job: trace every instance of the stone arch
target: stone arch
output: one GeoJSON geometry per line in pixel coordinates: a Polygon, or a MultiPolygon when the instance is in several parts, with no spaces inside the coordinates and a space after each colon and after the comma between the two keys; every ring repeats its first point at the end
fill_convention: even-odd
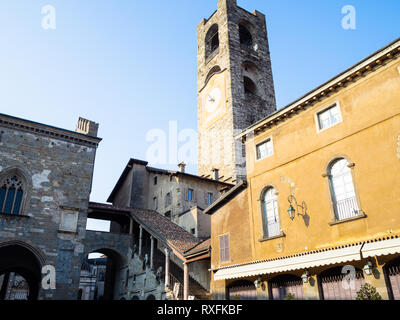
{"type": "Polygon", "coordinates": [[[84,259],[88,258],[89,254],[94,253],[99,253],[104,255],[107,257],[105,278],[104,283],[104,292],[102,296],[102,300],[113,300],[117,298],[118,285],[124,278],[124,268],[127,264],[127,258],[118,249],[114,248],[103,248],[99,249],[94,246],[88,246],[85,251],[84,255],[84,259]]]}
{"type": "Polygon", "coordinates": [[[216,52],[219,48],[219,29],[218,24],[213,24],[209,29],[206,34],[205,41],[205,55],[206,59],[209,59],[215,51],[216,52]]]}
{"type": "Polygon", "coordinates": [[[4,275],[4,279],[7,279],[7,281],[0,290],[0,299],[4,299],[5,295],[4,288],[8,281],[8,276],[12,273],[18,274],[24,278],[28,285],[29,291],[27,299],[30,300],[37,300],[39,296],[41,280],[42,280],[42,275],[41,271],[45,260],[44,256],[40,252],[40,251],[29,245],[20,241],[11,241],[7,242],[0,243],[0,275],[4,275]]]}
{"type": "Polygon", "coordinates": [[[155,296],[152,294],[151,294],[147,296],[146,300],[156,300],[155,296]]]}
{"type": "Polygon", "coordinates": [[[260,73],[258,68],[255,63],[247,60],[242,63],[242,67],[243,83],[245,93],[250,93],[261,98],[265,100],[266,99],[265,92],[261,89],[263,80],[260,76],[260,73]]]}
{"type": "MultiPolygon", "coordinates": [[[[21,185],[21,189],[23,192],[22,199],[20,203],[20,207],[17,214],[23,214],[26,210],[30,197],[29,197],[32,186],[32,181],[30,177],[26,174],[25,169],[19,166],[15,166],[4,169],[0,173],[0,188],[4,185],[9,178],[16,177],[20,180],[21,185]]],[[[2,201],[0,201],[0,206],[2,205],[2,201]]],[[[0,207],[0,212],[2,209],[0,207]]]]}
{"type": "Polygon", "coordinates": [[[239,28],[239,34],[240,44],[242,48],[249,49],[253,49],[254,45],[254,35],[253,37],[254,32],[254,28],[252,24],[249,21],[245,20],[240,20],[238,24],[239,28]]]}

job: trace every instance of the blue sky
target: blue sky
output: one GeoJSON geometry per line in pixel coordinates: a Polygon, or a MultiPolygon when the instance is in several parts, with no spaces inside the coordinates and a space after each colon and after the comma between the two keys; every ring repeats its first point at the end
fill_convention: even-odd
{"type": "MultiPolygon", "coordinates": [[[[127,0],[1,0],[0,7],[0,112],[68,129],[74,130],[78,117],[82,116],[100,123],[99,136],[103,138],[97,153],[92,201],[105,202],[130,157],[145,159],[149,145],[145,135],[152,129],[157,128],[168,131],[168,121],[177,121],[179,130],[187,128],[197,130],[197,45],[196,28],[201,19],[209,17],[217,7],[217,0],[159,0],[149,1],[127,0]],[[44,30],[41,25],[42,17],[41,10],[44,5],[52,5],[56,10],[56,30],[44,30]]],[[[266,14],[278,107],[281,108],[400,36],[400,1],[354,0],[343,1],[327,0],[238,0],[238,5],[250,11],[256,9],[266,14]],[[341,25],[342,15],[341,10],[344,5],[354,5],[357,15],[356,30],[344,30],[341,25]]],[[[154,164],[169,169],[176,168],[175,164],[154,164]]],[[[196,174],[196,165],[190,165],[189,170],[196,174]]]]}

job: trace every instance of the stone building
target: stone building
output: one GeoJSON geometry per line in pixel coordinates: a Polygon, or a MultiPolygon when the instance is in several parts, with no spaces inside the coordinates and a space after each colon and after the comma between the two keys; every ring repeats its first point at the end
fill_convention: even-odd
{"type": "Polygon", "coordinates": [[[251,13],[237,6],[236,0],[219,0],[217,10],[207,19],[203,19],[197,27],[198,49],[198,132],[199,156],[198,165],[199,175],[206,177],[212,176],[213,170],[218,169],[221,181],[235,183],[246,178],[246,168],[243,145],[240,141],[235,140],[234,136],[244,129],[270,114],[276,110],[276,104],[265,16],[257,11],[251,13]]]}
{"type": "Polygon", "coordinates": [[[210,217],[201,212],[220,197],[221,192],[234,186],[234,185],[220,181],[217,177],[210,179],[190,174],[185,172],[185,165],[181,163],[178,171],[165,170],[151,167],[149,167],[147,162],[134,159],[130,159],[107,201],[118,207],[127,207],[154,210],[199,238],[205,239],[210,237],[210,217]]]}
{"type": "MultiPolygon", "coordinates": [[[[210,262],[209,258],[210,216],[203,214],[203,210],[219,198],[221,193],[234,186],[219,180],[217,175],[212,179],[196,176],[185,172],[185,165],[181,163],[177,172],[149,167],[147,162],[134,159],[130,159],[115,186],[108,200],[114,208],[124,208],[130,212],[135,222],[131,231],[133,235],[135,249],[133,263],[131,267],[133,280],[127,284],[127,299],[134,297],[139,300],[146,299],[146,294],[151,292],[150,296],[159,299],[170,298],[175,285],[179,285],[176,298],[208,298],[209,286],[209,272],[210,262]],[[195,261],[191,260],[194,253],[195,261]]],[[[120,225],[113,223],[110,228],[111,232],[118,230],[120,225]]]]}
{"type": "Polygon", "coordinates": [[[101,139],[96,138],[97,124],[80,119],[80,125],[84,125],[92,130],[93,136],[83,133],[74,132],[1,114],[0,121],[0,274],[8,274],[15,271],[26,279],[30,288],[29,299],[76,299],[81,265],[85,243],[86,221],[96,150],[101,139]],[[41,291],[42,267],[46,265],[54,266],[57,276],[56,290],[41,291]]]}
{"type": "Polygon", "coordinates": [[[237,138],[246,143],[247,181],[237,185],[204,212],[212,216],[211,260],[212,280],[211,290],[214,299],[283,299],[289,296],[299,299],[347,300],[355,299],[360,288],[367,283],[375,287],[383,299],[400,299],[400,220],[399,216],[400,172],[399,152],[400,118],[400,40],[398,39],[277,112],[245,130],[237,138]]]}

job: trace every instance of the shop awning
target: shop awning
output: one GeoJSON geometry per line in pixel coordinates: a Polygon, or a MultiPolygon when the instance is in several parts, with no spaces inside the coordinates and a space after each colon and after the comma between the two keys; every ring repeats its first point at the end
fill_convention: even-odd
{"type": "Polygon", "coordinates": [[[365,258],[377,256],[387,255],[400,253],[400,238],[393,238],[395,239],[391,239],[379,241],[368,243],[365,244],[362,250],[362,254],[363,258],[365,258]]]}
{"type": "Polygon", "coordinates": [[[218,280],[235,279],[266,274],[284,272],[321,266],[361,260],[361,249],[363,244],[318,252],[304,254],[286,258],[262,262],[260,262],[222,269],[218,270],[214,275],[214,281],[218,280]]]}

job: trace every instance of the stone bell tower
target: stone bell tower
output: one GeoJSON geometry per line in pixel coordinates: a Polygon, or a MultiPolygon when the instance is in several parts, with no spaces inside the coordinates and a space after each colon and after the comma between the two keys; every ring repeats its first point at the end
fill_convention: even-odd
{"type": "Polygon", "coordinates": [[[213,170],[218,169],[220,181],[235,183],[246,178],[246,167],[244,155],[244,149],[241,141],[237,141],[233,138],[246,128],[272,113],[276,110],[276,104],[267,33],[265,16],[257,11],[251,13],[237,6],[236,0],[219,0],[217,10],[207,19],[203,19],[197,27],[198,47],[198,116],[199,146],[199,175],[211,178],[213,170]]]}

